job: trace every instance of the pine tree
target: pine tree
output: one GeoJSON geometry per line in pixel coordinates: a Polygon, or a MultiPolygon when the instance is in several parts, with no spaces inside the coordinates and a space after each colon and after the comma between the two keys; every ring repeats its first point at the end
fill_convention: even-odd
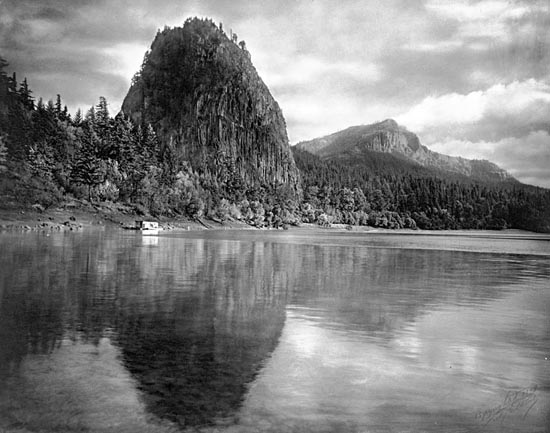
{"type": "Polygon", "coordinates": [[[5,70],[9,64],[4,58],[0,57],[0,80],[7,80],[7,75],[5,71],[5,70]]]}
{"type": "Polygon", "coordinates": [[[0,173],[5,171],[7,170],[7,166],[5,165],[7,161],[7,147],[5,142],[6,140],[5,136],[0,134],[0,173]]]}
{"type": "Polygon", "coordinates": [[[80,126],[83,120],[82,116],[82,112],[80,108],[78,108],[76,112],[75,116],[73,120],[73,125],[76,126],[80,126]]]}
{"type": "Polygon", "coordinates": [[[28,110],[34,110],[34,98],[31,96],[32,92],[29,88],[27,81],[27,80],[26,76],[23,81],[20,85],[19,92],[20,97],[23,104],[28,110]]]}
{"type": "Polygon", "coordinates": [[[8,92],[11,93],[16,93],[17,91],[17,81],[16,72],[13,72],[12,77],[8,78],[8,92]]]}
{"type": "Polygon", "coordinates": [[[46,110],[49,114],[54,115],[56,114],[56,109],[54,104],[52,100],[48,100],[48,102],[46,106],[46,110]]]}
{"type": "Polygon", "coordinates": [[[137,145],[138,139],[137,135],[130,120],[118,115],[115,119],[109,135],[111,141],[117,148],[116,156],[120,169],[122,177],[119,188],[123,198],[128,198],[131,200],[135,197],[139,183],[140,178],[142,153],[138,151],[137,145]]]}
{"type": "Polygon", "coordinates": [[[95,114],[96,112],[96,119],[98,124],[103,125],[107,125],[109,121],[110,118],[108,108],[108,104],[106,99],[104,96],[100,96],[99,99],[99,103],[97,104],[95,114]]]}
{"type": "Polygon", "coordinates": [[[116,129],[114,122],[110,117],[108,109],[108,104],[105,97],[101,96],[95,110],[95,117],[94,130],[97,135],[98,155],[100,158],[105,160],[110,159],[118,159],[120,149],[115,137],[113,135],[114,130],[116,129]]]}
{"type": "Polygon", "coordinates": [[[2,126],[3,120],[3,116],[7,110],[8,80],[7,75],[5,69],[8,65],[7,61],[0,56],[0,126],[2,126]]]}
{"type": "Polygon", "coordinates": [[[143,151],[147,156],[147,158],[151,163],[155,163],[158,161],[159,151],[159,143],[158,138],[151,124],[148,124],[146,128],[143,130],[142,143],[141,147],[143,151]]]}
{"type": "Polygon", "coordinates": [[[96,113],[95,108],[93,105],[87,112],[85,118],[86,121],[90,127],[93,127],[96,123],[96,113]]]}
{"type": "Polygon", "coordinates": [[[82,147],[78,151],[75,163],[72,168],[71,173],[71,178],[75,183],[87,186],[88,190],[88,199],[92,202],[92,193],[94,188],[104,182],[106,173],[105,166],[95,153],[93,143],[88,139],[83,143],[82,147]]]}
{"type": "Polygon", "coordinates": [[[60,94],[57,94],[56,98],[55,109],[55,113],[58,118],[61,116],[63,110],[62,109],[62,105],[61,98],[60,94]]]}

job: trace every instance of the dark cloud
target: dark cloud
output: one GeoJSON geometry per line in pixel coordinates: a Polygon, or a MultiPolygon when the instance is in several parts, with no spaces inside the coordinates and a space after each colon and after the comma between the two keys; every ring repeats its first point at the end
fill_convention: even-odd
{"type": "Polygon", "coordinates": [[[36,12],[34,17],[38,19],[42,19],[54,21],[58,21],[65,20],[70,18],[70,11],[65,8],[46,7],[36,12]]]}
{"type": "Polygon", "coordinates": [[[73,111],[82,104],[88,106],[94,103],[100,95],[107,95],[118,106],[129,85],[129,77],[123,76],[115,64],[111,72],[106,72],[113,64],[113,56],[107,50],[120,44],[142,44],[141,57],[156,32],[157,25],[130,8],[127,2],[45,0],[40,2],[28,0],[8,1],[0,2],[0,54],[8,60],[11,69],[17,71],[20,77],[26,76],[36,95],[48,99],[60,93],[73,111]]]}
{"type": "Polygon", "coordinates": [[[401,49],[386,53],[380,60],[384,71],[385,80],[384,87],[389,93],[394,92],[419,96],[424,96],[428,94],[436,95],[455,92],[460,93],[468,93],[496,83],[508,83],[515,80],[524,80],[530,78],[544,78],[548,71],[543,65],[550,64],[550,53],[546,53],[539,55],[540,60],[534,61],[530,52],[531,47],[515,43],[504,46],[492,45],[484,49],[473,50],[466,47],[461,47],[443,52],[417,51],[401,49]]]}

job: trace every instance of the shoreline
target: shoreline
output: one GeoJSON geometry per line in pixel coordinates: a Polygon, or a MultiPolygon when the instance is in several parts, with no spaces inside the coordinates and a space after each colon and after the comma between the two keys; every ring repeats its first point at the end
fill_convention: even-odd
{"type": "Polygon", "coordinates": [[[222,222],[204,218],[195,220],[184,217],[154,217],[150,215],[139,215],[131,207],[115,203],[92,203],[74,200],[55,207],[43,209],[39,206],[27,208],[18,208],[0,209],[0,232],[11,231],[72,231],[85,229],[93,227],[107,227],[123,229],[134,229],[136,220],[158,221],[160,230],[186,230],[241,229],[258,229],[241,221],[228,221],[222,222]]]}
{"type": "MultiPolygon", "coordinates": [[[[222,222],[209,219],[194,220],[183,217],[164,217],[156,218],[149,215],[138,215],[128,207],[118,204],[104,203],[98,204],[69,202],[64,205],[53,208],[43,209],[38,208],[0,209],[0,232],[16,232],[39,231],[51,232],[58,231],[75,231],[97,227],[109,227],[115,229],[133,229],[136,220],[150,220],[157,221],[162,231],[243,230],[279,230],[258,228],[241,221],[235,220],[222,222]]],[[[313,223],[303,223],[290,230],[324,231],[361,234],[412,235],[455,236],[504,236],[523,237],[529,235],[546,236],[550,239],[550,235],[517,229],[493,230],[465,229],[450,230],[394,229],[387,229],[368,226],[348,226],[344,224],[334,224],[329,227],[323,227],[313,223]]]]}

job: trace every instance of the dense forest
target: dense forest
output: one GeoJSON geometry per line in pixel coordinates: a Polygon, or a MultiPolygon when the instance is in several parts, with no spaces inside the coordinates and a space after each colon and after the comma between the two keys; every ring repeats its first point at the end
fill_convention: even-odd
{"type": "Polygon", "coordinates": [[[301,206],[301,216],[306,220],[329,224],[335,222],[353,225],[357,224],[388,228],[457,229],[493,229],[516,228],[545,232],[550,231],[550,190],[525,185],[515,182],[485,183],[469,179],[464,176],[446,174],[405,162],[399,163],[397,158],[387,154],[379,154],[369,162],[359,160],[354,163],[348,161],[323,160],[308,152],[294,149],[294,157],[301,174],[304,194],[301,206]]]}
{"type": "Polygon", "coordinates": [[[121,114],[111,117],[104,97],[85,113],[70,114],[59,96],[47,102],[35,98],[26,78],[19,82],[15,74],[7,74],[7,62],[0,58],[0,205],[4,208],[30,206],[49,208],[70,199],[92,202],[111,202],[122,203],[137,214],[158,216],[241,220],[258,227],[277,227],[308,222],[326,226],[335,223],[392,228],[455,229],[493,229],[514,228],[550,232],[550,190],[513,183],[483,183],[461,178],[446,178],[429,171],[409,169],[390,160],[379,159],[377,163],[351,164],[347,162],[325,161],[309,153],[294,149],[293,156],[300,173],[299,185],[275,183],[270,186],[247,186],[231,159],[221,151],[216,157],[218,169],[215,177],[207,172],[196,170],[189,161],[183,160],[173,143],[159,139],[154,128],[143,122],[137,124],[121,114]]]}

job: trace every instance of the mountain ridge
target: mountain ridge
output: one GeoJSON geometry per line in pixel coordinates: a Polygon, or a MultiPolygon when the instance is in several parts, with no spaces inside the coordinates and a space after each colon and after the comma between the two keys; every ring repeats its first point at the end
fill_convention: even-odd
{"type": "Polygon", "coordinates": [[[373,124],[352,126],[340,131],[325,136],[302,142],[296,144],[296,148],[312,153],[324,159],[355,160],[361,157],[373,157],[373,152],[388,153],[426,167],[462,175],[476,180],[500,182],[504,181],[517,182],[511,175],[490,161],[484,160],[470,160],[465,158],[451,156],[432,151],[421,143],[417,135],[409,131],[392,119],[388,119],[373,124]]]}

